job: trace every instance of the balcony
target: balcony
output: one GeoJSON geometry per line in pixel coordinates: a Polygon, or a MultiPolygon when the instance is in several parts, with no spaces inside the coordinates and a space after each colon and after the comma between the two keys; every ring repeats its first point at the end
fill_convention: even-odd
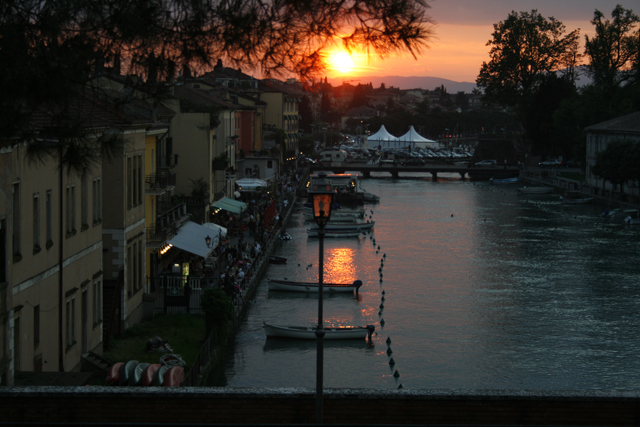
{"type": "Polygon", "coordinates": [[[148,195],[161,195],[166,191],[175,188],[176,180],[176,173],[168,168],[159,168],[156,173],[152,174],[146,175],[145,180],[145,193],[148,195]]]}
{"type": "Polygon", "coordinates": [[[158,202],[158,212],[164,212],[156,217],[156,222],[151,224],[146,230],[147,244],[148,247],[159,247],[165,242],[172,239],[176,234],[181,225],[185,223],[189,218],[187,211],[187,207],[186,203],[173,204],[170,202],[158,202]]]}

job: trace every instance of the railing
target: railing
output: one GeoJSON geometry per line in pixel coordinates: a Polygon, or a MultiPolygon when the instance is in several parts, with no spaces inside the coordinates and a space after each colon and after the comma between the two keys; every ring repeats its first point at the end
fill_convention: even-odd
{"type": "Polygon", "coordinates": [[[161,169],[163,168],[157,170],[157,172],[152,174],[146,175],[145,180],[145,189],[148,191],[157,191],[164,190],[175,187],[176,183],[176,173],[168,169],[161,169]]]}
{"type": "Polygon", "coordinates": [[[202,381],[202,376],[206,373],[208,365],[211,361],[212,356],[215,350],[213,344],[213,333],[210,333],[208,337],[202,346],[190,370],[186,374],[181,384],[184,387],[192,387],[201,385],[202,381]]]}

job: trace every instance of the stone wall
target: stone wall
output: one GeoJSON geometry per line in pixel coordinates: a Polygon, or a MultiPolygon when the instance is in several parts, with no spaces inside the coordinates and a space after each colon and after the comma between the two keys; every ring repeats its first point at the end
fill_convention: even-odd
{"type": "MultiPolygon", "coordinates": [[[[83,387],[34,387],[30,388],[8,388],[0,391],[0,419],[5,423],[152,423],[268,424],[313,424],[315,420],[315,392],[310,389],[147,388],[83,387]]],[[[510,391],[485,391],[405,390],[383,391],[356,389],[325,389],[324,394],[324,423],[329,424],[400,425],[533,425],[640,426],[640,393],[600,392],[578,393],[510,391]]]]}

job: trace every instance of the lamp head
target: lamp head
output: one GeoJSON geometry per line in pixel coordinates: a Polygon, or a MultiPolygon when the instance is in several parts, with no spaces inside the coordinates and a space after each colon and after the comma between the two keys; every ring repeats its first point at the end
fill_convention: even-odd
{"type": "Polygon", "coordinates": [[[324,227],[330,218],[335,192],[332,188],[330,183],[326,179],[326,172],[318,172],[318,178],[313,183],[312,188],[308,191],[312,197],[314,219],[319,226],[324,227]]]}

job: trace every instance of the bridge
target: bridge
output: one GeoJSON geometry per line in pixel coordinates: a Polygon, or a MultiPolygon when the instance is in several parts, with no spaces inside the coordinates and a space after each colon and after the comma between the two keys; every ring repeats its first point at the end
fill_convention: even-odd
{"type": "Polygon", "coordinates": [[[400,178],[401,174],[421,172],[422,173],[429,173],[436,182],[439,173],[456,173],[460,175],[461,179],[480,180],[487,180],[491,178],[498,179],[513,177],[519,175],[519,168],[516,166],[490,168],[492,167],[468,167],[467,165],[429,164],[418,166],[413,165],[409,166],[397,164],[395,165],[389,164],[347,163],[336,164],[335,162],[330,165],[315,164],[310,167],[312,172],[329,170],[334,173],[357,172],[361,173],[363,177],[370,178],[372,172],[390,174],[392,178],[400,178]]]}

